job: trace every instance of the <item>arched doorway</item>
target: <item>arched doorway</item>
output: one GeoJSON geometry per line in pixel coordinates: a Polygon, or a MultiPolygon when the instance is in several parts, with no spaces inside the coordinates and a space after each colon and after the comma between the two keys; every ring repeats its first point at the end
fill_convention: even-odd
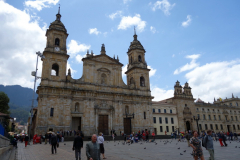
{"type": "Polygon", "coordinates": [[[187,131],[191,130],[190,126],[190,122],[188,120],[186,123],[186,127],[187,131]]]}

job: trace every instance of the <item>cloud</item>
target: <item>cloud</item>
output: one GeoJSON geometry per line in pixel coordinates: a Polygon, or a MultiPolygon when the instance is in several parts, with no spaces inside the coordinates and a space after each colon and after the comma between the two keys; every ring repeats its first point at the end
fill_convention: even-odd
{"type": "Polygon", "coordinates": [[[156,31],[155,27],[151,26],[150,29],[150,30],[152,33],[156,33],[156,31]]]}
{"type": "Polygon", "coordinates": [[[116,12],[109,15],[109,18],[113,20],[114,19],[119,16],[121,17],[122,15],[122,11],[116,11],[116,12]]]}
{"type": "MultiPolygon", "coordinates": [[[[1,21],[0,30],[0,46],[1,50],[0,63],[0,84],[7,85],[14,85],[18,84],[24,87],[28,87],[33,88],[33,79],[34,79],[31,75],[31,71],[35,71],[36,59],[36,52],[38,51],[42,52],[46,45],[46,39],[45,35],[46,31],[45,28],[40,27],[37,20],[33,20],[30,14],[29,14],[24,11],[19,10],[8,4],[3,1],[0,1],[0,17],[1,21]]],[[[39,60],[38,69],[38,76],[41,76],[42,64],[39,60]]]]}
{"type": "Polygon", "coordinates": [[[151,85],[151,95],[154,96],[153,102],[154,101],[159,101],[169,98],[173,97],[174,90],[168,90],[162,89],[156,86],[151,85]]]}
{"type": "Polygon", "coordinates": [[[177,68],[174,72],[175,75],[185,71],[193,69],[197,67],[198,66],[200,65],[197,63],[196,62],[196,58],[197,60],[200,56],[200,54],[192,54],[194,55],[189,55],[185,57],[191,59],[192,59],[190,63],[191,64],[187,63],[187,64],[183,66],[178,69],[177,68]]]}
{"type": "Polygon", "coordinates": [[[141,18],[140,14],[136,14],[134,17],[128,16],[123,16],[121,20],[119,26],[118,24],[118,29],[126,30],[126,29],[131,27],[133,26],[137,26],[137,31],[138,29],[141,33],[143,31],[146,26],[146,21],[142,21],[141,18]]]}
{"type": "MultiPolygon", "coordinates": [[[[157,10],[155,9],[159,9],[163,11],[165,15],[170,15],[170,12],[169,11],[175,6],[175,2],[174,4],[169,4],[171,3],[167,0],[163,0],[161,1],[156,1],[153,5],[152,10],[155,11],[157,10]]],[[[149,4],[152,5],[152,3],[149,4]]]]}
{"type": "Polygon", "coordinates": [[[68,49],[68,54],[69,52],[70,56],[74,56],[72,57],[76,56],[77,53],[82,52],[86,52],[89,48],[90,50],[91,45],[81,44],[80,44],[76,41],[75,40],[71,40],[69,44],[67,45],[68,49]]]}
{"type": "Polygon", "coordinates": [[[218,98],[220,97],[224,99],[226,98],[224,97],[231,97],[231,94],[234,93],[236,97],[240,95],[239,87],[240,89],[240,76],[239,72],[240,68],[240,60],[236,60],[234,61],[212,62],[195,68],[195,69],[187,73],[185,76],[189,83],[192,89],[192,92],[195,98],[199,95],[199,96],[203,101],[208,102],[212,102],[214,97],[218,98]]]}
{"type": "Polygon", "coordinates": [[[183,28],[184,27],[188,27],[192,20],[191,17],[191,15],[187,15],[187,20],[183,22],[182,23],[183,28]]]}
{"type": "Polygon", "coordinates": [[[175,54],[173,54],[172,56],[174,59],[175,55],[175,54]]]}
{"type": "Polygon", "coordinates": [[[101,34],[100,30],[99,32],[97,28],[90,28],[89,30],[89,34],[97,34],[95,35],[101,34]]]}
{"type": "Polygon", "coordinates": [[[150,67],[152,66],[147,66],[147,68],[151,69],[149,73],[149,77],[150,77],[154,76],[157,70],[158,69],[154,69],[150,67]]]}
{"type": "Polygon", "coordinates": [[[28,7],[30,7],[38,10],[39,11],[40,11],[44,8],[49,8],[51,4],[52,5],[56,5],[59,1],[60,0],[37,0],[33,1],[27,0],[29,1],[25,1],[24,4],[28,7]]]}
{"type": "Polygon", "coordinates": [[[78,54],[76,57],[76,61],[79,63],[82,63],[82,58],[85,57],[78,54]]]}
{"type": "Polygon", "coordinates": [[[133,0],[123,0],[124,5],[125,4],[133,0]]]}

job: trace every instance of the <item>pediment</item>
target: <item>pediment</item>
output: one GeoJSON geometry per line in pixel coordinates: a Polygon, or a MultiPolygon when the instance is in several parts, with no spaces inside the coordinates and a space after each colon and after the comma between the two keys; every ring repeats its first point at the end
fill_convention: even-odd
{"type": "Polygon", "coordinates": [[[92,57],[93,60],[100,62],[108,63],[115,64],[121,64],[122,65],[119,61],[110,57],[106,55],[100,55],[92,57]]]}

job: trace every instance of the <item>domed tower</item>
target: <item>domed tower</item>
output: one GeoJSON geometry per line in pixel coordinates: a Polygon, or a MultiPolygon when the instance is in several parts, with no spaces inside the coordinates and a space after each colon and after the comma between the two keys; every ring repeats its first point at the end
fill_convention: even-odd
{"type": "Polygon", "coordinates": [[[186,98],[193,98],[192,91],[191,93],[191,88],[187,82],[186,82],[184,87],[183,90],[183,94],[185,97],[186,98]]]}
{"type": "Polygon", "coordinates": [[[174,87],[174,97],[182,97],[183,93],[182,92],[182,86],[181,86],[179,81],[177,79],[177,81],[174,87]]]}
{"type": "Polygon", "coordinates": [[[43,53],[46,58],[41,60],[43,60],[42,75],[42,80],[47,80],[45,79],[52,80],[58,80],[58,81],[67,79],[66,78],[66,71],[67,61],[69,57],[69,55],[67,55],[66,40],[68,36],[67,30],[66,29],[64,25],[61,21],[60,6],[58,12],[56,15],[56,20],[52,22],[46,32],[47,41],[46,46],[43,53]]]}
{"type": "Polygon", "coordinates": [[[134,36],[134,40],[130,43],[130,46],[127,53],[128,55],[129,62],[127,67],[127,71],[125,72],[127,75],[127,83],[130,88],[135,89],[145,90],[150,91],[149,73],[150,69],[147,68],[147,64],[145,58],[145,52],[146,52],[144,48],[140,42],[137,38],[136,32],[135,31],[133,38],[134,36]]]}

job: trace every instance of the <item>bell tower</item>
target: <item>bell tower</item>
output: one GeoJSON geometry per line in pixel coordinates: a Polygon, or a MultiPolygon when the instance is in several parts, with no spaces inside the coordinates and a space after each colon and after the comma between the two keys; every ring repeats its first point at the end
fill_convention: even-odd
{"type": "Polygon", "coordinates": [[[130,46],[127,53],[129,62],[127,67],[127,71],[124,73],[127,74],[127,82],[128,86],[132,89],[138,89],[143,90],[150,91],[150,87],[149,74],[150,69],[147,68],[147,64],[145,58],[145,52],[146,52],[140,41],[138,41],[136,32],[134,27],[134,36],[133,34],[134,39],[130,44],[130,46]]]}
{"type": "Polygon", "coordinates": [[[56,20],[52,22],[46,32],[47,42],[43,54],[45,57],[45,59],[42,59],[43,63],[42,70],[42,80],[58,80],[58,81],[62,80],[66,80],[66,73],[67,61],[69,57],[69,55],[67,55],[66,42],[68,35],[67,31],[64,25],[61,21],[60,6],[58,12],[56,15],[56,20]]]}

